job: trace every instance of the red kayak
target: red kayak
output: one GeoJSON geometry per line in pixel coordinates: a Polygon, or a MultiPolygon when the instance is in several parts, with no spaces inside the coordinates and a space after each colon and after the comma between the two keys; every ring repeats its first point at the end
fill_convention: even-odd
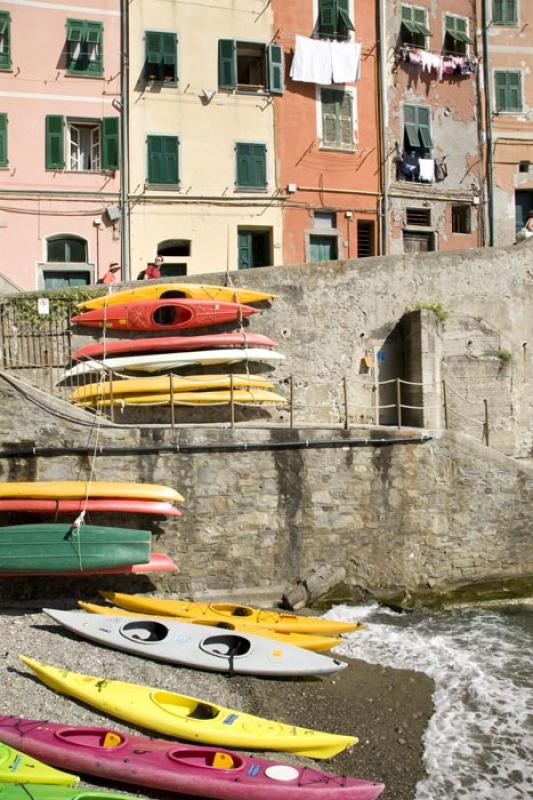
{"type": "Polygon", "coordinates": [[[85,570],[74,572],[55,572],[51,573],[41,572],[18,572],[14,573],[10,572],[0,572],[0,577],[41,576],[47,575],[62,576],[81,576],[127,574],[144,574],[164,572],[174,572],[179,571],[178,567],[166,554],[152,553],[149,562],[142,564],[138,564],[122,566],[101,568],[94,570],[85,570]]]}
{"type": "Polygon", "coordinates": [[[73,317],[71,323],[83,326],[113,329],[154,331],[187,329],[218,325],[256,314],[258,309],[237,303],[179,299],[166,300],[140,301],[113,305],[96,309],[73,317]]]}
{"type": "Polygon", "coordinates": [[[128,354],[190,351],[215,348],[243,347],[275,347],[277,343],[265,335],[253,333],[234,332],[208,335],[163,337],[159,338],[144,338],[109,341],[90,344],[83,347],[73,353],[72,360],[81,360],[85,358],[99,358],[105,355],[128,354]]]}
{"type": "Polygon", "coordinates": [[[384,785],[361,779],[326,773],[308,767],[294,766],[216,748],[185,745],[163,740],[130,735],[103,727],[73,727],[47,722],[6,716],[0,718],[0,741],[28,755],[70,772],[90,774],[111,781],[116,781],[177,793],[221,800],[375,800],[384,789],[384,785]]]}
{"type": "Polygon", "coordinates": [[[110,499],[90,498],[86,500],[81,499],[73,500],[31,499],[0,499],[0,512],[19,512],[51,514],[72,513],[78,513],[85,509],[90,512],[120,512],[170,516],[181,516],[181,511],[166,502],[120,499],[110,499]]]}

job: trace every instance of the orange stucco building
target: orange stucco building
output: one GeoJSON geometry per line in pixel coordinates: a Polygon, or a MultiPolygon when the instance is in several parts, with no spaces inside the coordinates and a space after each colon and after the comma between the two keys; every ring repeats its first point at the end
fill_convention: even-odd
{"type": "Polygon", "coordinates": [[[303,3],[288,3],[283,0],[273,0],[275,42],[283,47],[285,56],[286,92],[274,100],[275,114],[278,185],[284,197],[283,220],[283,260],[284,264],[369,256],[378,252],[380,198],[378,96],[377,89],[376,0],[340,0],[334,3],[309,0],[303,3]]]}

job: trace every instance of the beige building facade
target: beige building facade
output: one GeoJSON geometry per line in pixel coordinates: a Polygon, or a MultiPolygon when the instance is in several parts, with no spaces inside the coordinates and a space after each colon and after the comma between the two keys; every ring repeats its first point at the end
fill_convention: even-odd
{"type": "Polygon", "coordinates": [[[129,146],[130,272],[133,279],[157,254],[164,257],[163,274],[168,276],[282,263],[282,220],[281,201],[277,187],[274,130],[274,95],[284,92],[282,49],[271,44],[274,35],[271,11],[261,0],[233,3],[214,0],[208,7],[201,2],[169,3],[162,0],[138,0],[130,5],[129,34],[129,146]]]}

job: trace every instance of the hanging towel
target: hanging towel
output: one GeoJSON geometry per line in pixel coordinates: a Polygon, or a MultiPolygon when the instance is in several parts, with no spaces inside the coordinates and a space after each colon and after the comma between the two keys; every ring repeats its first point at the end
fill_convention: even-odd
{"type": "Polygon", "coordinates": [[[435,178],[435,163],[434,159],[427,159],[419,158],[419,181],[429,182],[433,183],[435,178]]]}
{"type": "Polygon", "coordinates": [[[295,51],[289,76],[296,81],[306,82],[327,85],[331,84],[332,74],[332,67],[330,42],[326,40],[318,40],[296,35],[295,40],[295,51]]]}
{"type": "Polygon", "coordinates": [[[439,80],[442,80],[444,66],[443,57],[426,51],[421,51],[421,58],[422,70],[429,72],[433,70],[437,72],[437,76],[439,80]]]}
{"type": "Polygon", "coordinates": [[[332,70],[332,82],[335,84],[355,83],[360,77],[361,43],[330,41],[331,50],[332,70]]]}

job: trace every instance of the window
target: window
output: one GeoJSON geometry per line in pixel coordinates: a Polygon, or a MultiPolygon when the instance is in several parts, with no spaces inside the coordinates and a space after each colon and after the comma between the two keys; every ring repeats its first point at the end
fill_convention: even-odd
{"type": "Polygon", "coordinates": [[[234,40],[222,39],[219,43],[218,59],[219,63],[219,87],[226,89],[235,89],[248,92],[268,91],[273,94],[284,94],[284,69],[283,48],[278,45],[268,45],[239,42],[234,40]]]}
{"type": "Polygon", "coordinates": [[[98,22],[74,19],[67,19],[66,26],[67,60],[67,71],[72,74],[91,76],[102,76],[103,72],[103,24],[98,22]]]}
{"type": "Polygon", "coordinates": [[[327,229],[336,229],[336,213],[327,211],[314,211],[314,228],[327,229]]]}
{"type": "Polygon", "coordinates": [[[363,258],[375,256],[375,248],[374,244],[375,240],[375,229],[374,222],[371,221],[357,220],[357,258],[363,258]]]}
{"type": "Polygon", "coordinates": [[[520,71],[495,71],[495,90],[496,112],[521,112],[523,109],[522,96],[522,77],[520,71]]]}
{"type": "Polygon", "coordinates": [[[515,214],[516,232],[520,231],[524,226],[528,218],[528,214],[533,208],[533,190],[519,190],[515,192],[515,214]]]}
{"type": "Polygon", "coordinates": [[[431,209],[423,208],[406,208],[406,222],[408,226],[418,226],[429,227],[431,224],[431,209]]]}
{"type": "Polygon", "coordinates": [[[350,18],[349,7],[349,0],[319,0],[318,8],[319,12],[317,31],[320,36],[339,39],[347,39],[351,31],[355,30],[350,18]]]}
{"type": "Polygon", "coordinates": [[[49,289],[68,287],[89,285],[91,282],[91,272],[83,270],[42,270],[42,288],[49,289]]]}
{"type": "Polygon", "coordinates": [[[404,253],[416,253],[433,251],[436,249],[435,244],[435,234],[427,232],[418,232],[403,230],[403,237],[404,253]]]}
{"type": "Polygon", "coordinates": [[[531,162],[527,161],[520,161],[519,164],[519,172],[522,173],[528,173],[530,169],[531,165],[531,162]]]}
{"type": "Polygon", "coordinates": [[[354,98],[351,93],[338,90],[322,89],[321,94],[322,120],[322,146],[328,148],[351,150],[355,148],[354,127],[354,98]]]}
{"type": "Polygon", "coordinates": [[[404,105],[404,150],[410,152],[415,152],[418,156],[426,155],[433,147],[430,130],[430,108],[426,106],[408,105],[404,105]]]}
{"type": "Polygon", "coordinates": [[[46,169],[66,169],[70,171],[92,171],[115,170],[119,168],[119,117],[107,117],[99,121],[81,119],[77,120],[67,119],[61,116],[51,115],[46,117],[45,127],[46,145],[46,169]]]}
{"type": "Polygon", "coordinates": [[[238,228],[238,269],[246,269],[272,265],[272,233],[271,229],[244,229],[238,228]]]}
{"type": "Polygon", "coordinates": [[[452,207],[452,233],[471,234],[471,208],[467,205],[456,205],[452,207]]]}
{"type": "Polygon", "coordinates": [[[147,155],[148,165],[147,172],[149,184],[162,185],[179,185],[179,138],[176,136],[155,136],[151,135],[147,137],[147,155]]]}
{"type": "Polygon", "coordinates": [[[177,39],[175,33],[167,33],[147,31],[145,37],[145,80],[150,82],[177,83],[177,39]]]}
{"type": "Polygon", "coordinates": [[[516,24],[518,21],[518,17],[517,0],[493,0],[493,15],[492,20],[493,24],[506,25],[516,24]]]}
{"type": "Polygon", "coordinates": [[[338,235],[323,235],[309,234],[309,261],[313,263],[336,260],[338,259],[338,235]]]}
{"type": "Polygon", "coordinates": [[[266,146],[262,144],[246,143],[237,143],[236,148],[236,187],[242,189],[267,189],[266,161],[266,146]]]}
{"type": "Polygon", "coordinates": [[[157,254],[166,258],[170,256],[175,257],[189,257],[191,254],[191,241],[182,239],[173,239],[160,242],[157,248],[157,254]]]}
{"type": "Polygon", "coordinates": [[[0,11],[0,69],[9,70],[11,67],[11,42],[10,19],[10,14],[6,11],[0,11]]]}
{"type": "Polygon", "coordinates": [[[73,236],[58,235],[47,238],[47,254],[46,259],[48,263],[87,263],[87,241],[81,237],[73,236]]]}
{"type": "Polygon", "coordinates": [[[467,36],[468,26],[468,21],[466,18],[447,14],[445,17],[445,29],[444,52],[448,54],[466,56],[468,51],[468,45],[474,42],[467,36]]]}
{"type": "Polygon", "coordinates": [[[427,9],[410,6],[401,6],[401,17],[400,44],[424,49],[426,46],[426,37],[432,35],[427,26],[427,9]]]}
{"type": "Polygon", "coordinates": [[[0,168],[6,168],[8,165],[7,138],[7,130],[8,118],[6,113],[0,113],[0,168]]]}

